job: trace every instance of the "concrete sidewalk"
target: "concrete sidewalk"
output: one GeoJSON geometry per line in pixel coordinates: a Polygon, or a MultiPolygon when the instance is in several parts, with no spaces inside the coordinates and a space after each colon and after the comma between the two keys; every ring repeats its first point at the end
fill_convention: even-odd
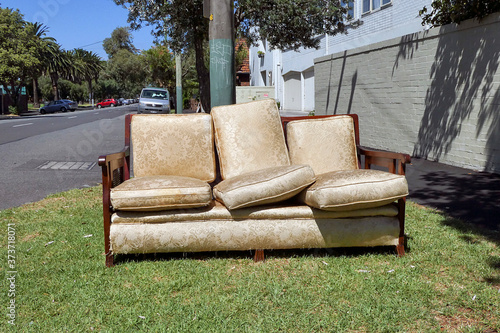
{"type": "Polygon", "coordinates": [[[484,231],[484,234],[491,238],[493,233],[493,241],[500,242],[500,175],[460,168],[416,158],[412,158],[412,163],[407,168],[406,174],[409,185],[410,193],[407,199],[422,205],[438,209],[451,217],[458,218],[484,231]]]}
{"type": "Polygon", "coordinates": [[[11,119],[19,119],[25,116],[30,116],[37,115],[40,113],[37,111],[28,111],[18,115],[12,115],[0,114],[0,120],[11,119]]]}

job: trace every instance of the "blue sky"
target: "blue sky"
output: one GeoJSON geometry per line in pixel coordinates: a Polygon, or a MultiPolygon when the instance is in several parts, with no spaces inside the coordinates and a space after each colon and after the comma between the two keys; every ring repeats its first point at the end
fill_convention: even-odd
{"type": "MultiPolygon", "coordinates": [[[[110,37],[113,30],[118,27],[129,26],[127,22],[128,10],[117,5],[111,0],[0,0],[1,7],[19,9],[26,21],[44,23],[49,29],[48,36],[54,37],[64,49],[69,50],[76,48],[82,48],[97,53],[102,59],[106,60],[107,56],[102,47],[102,41],[106,38],[110,37]]],[[[151,48],[154,38],[151,34],[151,27],[145,27],[138,31],[132,31],[133,43],[137,49],[144,50],[151,48]]]]}

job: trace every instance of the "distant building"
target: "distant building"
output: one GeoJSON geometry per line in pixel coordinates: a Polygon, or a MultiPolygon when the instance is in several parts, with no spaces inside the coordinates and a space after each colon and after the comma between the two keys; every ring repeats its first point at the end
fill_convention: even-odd
{"type": "MultiPolygon", "coordinates": [[[[2,85],[0,85],[0,114],[10,114],[9,107],[11,104],[11,95],[8,94],[2,85]]],[[[20,104],[19,102],[18,109],[19,113],[27,111],[28,107],[28,97],[26,93],[26,89],[24,86],[21,90],[20,104]]]]}
{"type": "Polygon", "coordinates": [[[258,46],[251,46],[249,54],[250,74],[250,86],[274,86],[276,99],[283,109],[309,111],[315,110],[314,71],[314,59],[326,55],[344,51],[398,37],[424,30],[418,12],[425,6],[430,7],[432,0],[363,0],[351,2],[352,6],[350,13],[353,18],[348,24],[348,35],[341,34],[334,36],[324,35],[320,37],[320,49],[300,49],[296,51],[289,51],[271,50],[265,40],[259,42],[258,46]]]}

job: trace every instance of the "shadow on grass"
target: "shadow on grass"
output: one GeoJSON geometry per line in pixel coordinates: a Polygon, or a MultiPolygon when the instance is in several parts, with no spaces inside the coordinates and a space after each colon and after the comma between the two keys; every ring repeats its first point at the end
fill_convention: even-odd
{"type": "MultiPolygon", "coordinates": [[[[378,247],[363,247],[341,248],[307,249],[271,250],[265,250],[265,259],[305,258],[314,257],[317,258],[340,257],[355,257],[367,255],[392,255],[396,256],[396,252],[395,247],[389,246],[382,246],[378,247]]],[[[145,254],[120,254],[115,256],[115,264],[118,265],[129,262],[158,261],[187,260],[209,260],[222,259],[245,260],[253,260],[254,251],[225,251],[211,252],[167,253],[145,254]]]]}
{"type": "Polygon", "coordinates": [[[420,181],[425,186],[414,188],[409,197],[420,204],[438,209],[451,218],[447,218],[443,223],[465,233],[472,233],[486,237],[490,241],[500,244],[500,176],[495,174],[469,171],[468,173],[451,173],[444,170],[431,172],[421,175],[420,181]]]}
{"type": "Polygon", "coordinates": [[[488,262],[488,263],[491,267],[497,271],[497,276],[495,276],[485,277],[484,280],[489,284],[496,287],[500,287],[500,258],[496,256],[490,256],[488,262]]]}
{"type": "MultiPolygon", "coordinates": [[[[495,242],[500,245],[499,235],[498,231],[488,229],[481,225],[476,225],[472,223],[448,216],[442,220],[442,224],[456,229],[463,233],[458,237],[467,244],[480,244],[485,239],[495,242]]],[[[496,271],[495,276],[484,277],[485,282],[493,286],[500,286],[500,257],[491,255],[487,260],[487,264],[496,271]]]]}

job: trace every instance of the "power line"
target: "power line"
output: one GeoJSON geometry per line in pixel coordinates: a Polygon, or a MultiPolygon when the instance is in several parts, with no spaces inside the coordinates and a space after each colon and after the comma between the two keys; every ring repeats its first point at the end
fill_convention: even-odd
{"type": "Polygon", "coordinates": [[[103,41],[103,40],[96,42],[86,45],[78,47],[78,48],[82,48],[93,45],[100,43],[104,42],[103,41]]]}

